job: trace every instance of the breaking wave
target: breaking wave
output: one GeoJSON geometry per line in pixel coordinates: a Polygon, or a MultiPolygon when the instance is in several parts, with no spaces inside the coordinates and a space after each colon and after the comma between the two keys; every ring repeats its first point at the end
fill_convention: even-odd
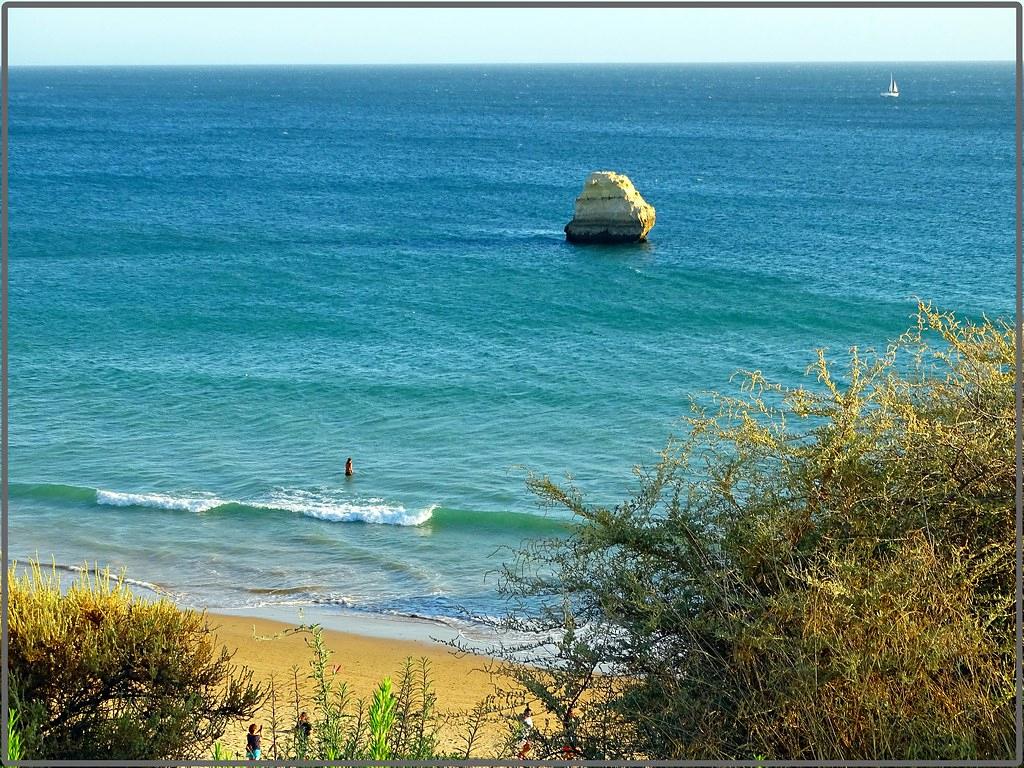
{"type": "Polygon", "coordinates": [[[202,491],[168,493],[149,491],[130,492],[60,484],[39,484],[11,483],[10,491],[11,500],[27,499],[60,504],[176,511],[197,514],[223,514],[254,515],[278,512],[297,514],[327,522],[376,524],[404,527],[425,527],[434,531],[517,532],[523,535],[550,535],[565,531],[572,523],[564,518],[510,511],[480,511],[446,508],[433,503],[421,508],[408,508],[404,505],[378,497],[357,498],[345,497],[328,489],[313,490],[278,488],[247,498],[233,499],[202,491]]]}

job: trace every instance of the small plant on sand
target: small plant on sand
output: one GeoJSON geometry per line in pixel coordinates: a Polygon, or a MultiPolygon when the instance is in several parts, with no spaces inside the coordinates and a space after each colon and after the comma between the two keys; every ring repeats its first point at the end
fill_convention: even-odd
{"type": "Polygon", "coordinates": [[[279,759],[280,753],[278,739],[279,741],[280,722],[278,709],[276,676],[272,673],[269,680],[269,696],[268,701],[270,706],[269,723],[270,747],[267,753],[270,758],[275,760],[279,759]]]}
{"type": "Polygon", "coordinates": [[[404,760],[428,759],[436,754],[438,743],[437,734],[440,723],[436,711],[437,697],[432,685],[429,660],[424,657],[415,662],[410,658],[406,659],[399,677],[396,692],[396,706],[395,725],[389,738],[392,755],[401,755],[404,760]]]}
{"type": "Polygon", "coordinates": [[[380,683],[375,691],[368,711],[369,731],[369,739],[367,757],[376,761],[388,760],[391,756],[391,748],[389,742],[389,737],[395,721],[395,711],[396,703],[390,678],[385,677],[380,683]]]}
{"type": "Polygon", "coordinates": [[[19,720],[16,708],[12,706],[9,710],[8,727],[8,738],[7,761],[12,761],[21,760],[26,757],[23,753],[21,735],[19,729],[19,720]]]}
{"type": "Polygon", "coordinates": [[[332,653],[325,644],[321,626],[313,625],[307,628],[310,636],[307,642],[313,652],[310,677],[314,684],[314,699],[316,718],[312,728],[321,751],[318,757],[332,760],[357,759],[362,756],[366,730],[365,706],[361,699],[353,702],[347,683],[343,681],[337,681],[337,667],[328,671],[330,657],[332,653]]]}
{"type": "Polygon", "coordinates": [[[11,695],[18,708],[20,743],[24,758],[98,759],[114,756],[123,759],[159,759],[190,758],[205,755],[230,723],[251,717],[265,698],[265,688],[252,682],[250,671],[234,667],[227,648],[218,648],[204,614],[179,609],[167,600],[146,600],[132,593],[124,581],[103,570],[84,571],[63,591],[57,569],[43,570],[34,562],[20,576],[16,563],[10,569],[9,610],[9,662],[11,695]]]}
{"type": "Polygon", "coordinates": [[[488,725],[493,719],[497,710],[495,695],[489,695],[477,703],[474,707],[459,718],[462,722],[463,726],[458,736],[459,750],[448,756],[454,759],[467,760],[474,756],[474,751],[479,744],[488,725]]]}
{"type": "Polygon", "coordinates": [[[219,741],[215,741],[213,745],[211,757],[213,761],[222,761],[226,762],[233,759],[231,756],[219,741]]]}

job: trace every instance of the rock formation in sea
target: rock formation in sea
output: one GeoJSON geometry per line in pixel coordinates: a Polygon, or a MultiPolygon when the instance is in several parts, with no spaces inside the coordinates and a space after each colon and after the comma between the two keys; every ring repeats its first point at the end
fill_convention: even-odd
{"type": "Polygon", "coordinates": [[[655,223],[655,209],[645,201],[627,176],[610,171],[599,171],[590,174],[584,184],[583,191],[576,201],[574,217],[565,227],[567,240],[576,243],[631,243],[643,241],[655,223]]]}

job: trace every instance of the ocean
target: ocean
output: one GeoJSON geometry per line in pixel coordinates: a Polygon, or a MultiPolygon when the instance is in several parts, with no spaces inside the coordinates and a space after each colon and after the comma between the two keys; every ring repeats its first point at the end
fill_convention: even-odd
{"type": "Polygon", "coordinates": [[[503,613],[496,571],[523,539],[563,534],[567,515],[539,505],[524,486],[528,472],[572,479],[595,504],[621,503],[636,487],[633,466],[653,464],[671,434],[682,434],[690,396],[735,388],[734,371],[757,370],[785,385],[816,384],[804,374],[820,346],[840,360],[850,346],[881,348],[910,325],[918,297],[965,316],[1012,318],[1014,303],[1014,64],[145,68],[11,68],[9,125],[10,557],[108,565],[191,606],[254,612],[281,606],[449,618],[503,613]],[[658,213],[648,242],[632,246],[572,246],[562,233],[587,174],[597,169],[626,173],[658,213]],[[892,70],[900,84],[900,99],[880,98],[892,70]]]}

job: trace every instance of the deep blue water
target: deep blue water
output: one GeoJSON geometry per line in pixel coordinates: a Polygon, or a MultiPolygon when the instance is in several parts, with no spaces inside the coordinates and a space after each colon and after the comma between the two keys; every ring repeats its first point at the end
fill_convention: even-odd
{"type": "Polygon", "coordinates": [[[1013,65],[900,65],[900,99],[881,99],[891,69],[870,65],[12,69],[10,76],[10,219],[11,553],[71,564],[97,560],[169,589],[184,602],[222,607],[310,601],[383,610],[452,615],[459,605],[493,614],[498,547],[559,530],[523,488],[525,473],[571,474],[595,501],[615,503],[633,488],[632,465],[651,462],[686,412],[688,395],[729,387],[733,370],[756,369],[785,384],[798,384],[817,347],[881,346],[907,328],[918,296],[967,315],[1011,316],[1014,294],[1013,65]],[[575,247],[561,233],[589,171],[626,172],[658,213],[649,243],[630,247],[575,247]],[[345,457],[354,457],[356,477],[341,476],[345,457]]]}

